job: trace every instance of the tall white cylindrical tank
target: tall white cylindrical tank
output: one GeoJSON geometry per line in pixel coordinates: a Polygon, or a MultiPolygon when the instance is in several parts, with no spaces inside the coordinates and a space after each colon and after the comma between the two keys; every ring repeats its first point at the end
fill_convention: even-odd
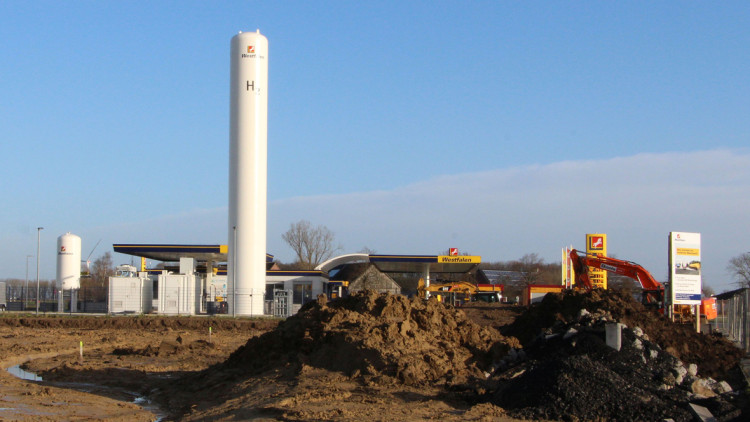
{"type": "Polygon", "coordinates": [[[69,232],[58,237],[57,242],[57,288],[63,290],[80,289],[81,259],[81,238],[69,232]]]}
{"type": "Polygon", "coordinates": [[[263,315],[265,287],[267,198],[267,98],[268,76],[268,40],[258,32],[254,33],[240,33],[231,39],[230,102],[230,134],[228,256],[228,299],[229,313],[237,315],[263,315]]]}

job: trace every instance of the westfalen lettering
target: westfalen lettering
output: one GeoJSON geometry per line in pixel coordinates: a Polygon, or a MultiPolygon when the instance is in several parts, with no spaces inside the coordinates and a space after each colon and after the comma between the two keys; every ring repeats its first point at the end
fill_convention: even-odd
{"type": "Polygon", "coordinates": [[[471,259],[470,258],[456,257],[442,257],[440,262],[447,263],[471,263],[471,259]]]}

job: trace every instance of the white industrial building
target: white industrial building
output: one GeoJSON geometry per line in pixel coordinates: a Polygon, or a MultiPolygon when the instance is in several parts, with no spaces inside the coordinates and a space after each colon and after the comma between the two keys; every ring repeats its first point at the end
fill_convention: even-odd
{"type": "MultiPolygon", "coordinates": [[[[228,301],[250,299],[248,294],[238,293],[234,298],[228,289],[226,263],[226,246],[217,245],[114,245],[115,252],[141,257],[143,265],[140,272],[132,266],[132,273],[126,276],[122,274],[110,278],[109,313],[155,313],[167,315],[191,315],[207,313],[228,313],[232,306],[228,301]],[[136,286],[152,289],[151,306],[142,305],[136,306],[136,286]],[[146,268],[146,259],[159,261],[157,268],[146,268]]],[[[259,311],[252,309],[253,314],[280,314],[279,310],[273,308],[272,302],[282,296],[273,292],[285,292],[286,311],[281,313],[287,315],[297,311],[303,304],[326,292],[328,277],[325,271],[286,271],[273,269],[273,256],[267,255],[266,260],[267,266],[264,291],[254,293],[260,297],[247,303],[260,303],[263,309],[259,311]]],[[[139,299],[147,300],[148,295],[142,294],[139,299]]]]}
{"type": "Polygon", "coordinates": [[[195,259],[188,257],[182,257],[180,260],[179,273],[175,274],[167,271],[158,274],[156,279],[158,305],[157,306],[158,313],[166,315],[192,315],[205,312],[206,305],[203,299],[203,294],[205,287],[202,282],[203,278],[197,275],[195,259]]]}
{"type": "MultiPolygon", "coordinates": [[[[268,292],[281,291],[292,292],[291,311],[292,314],[296,313],[303,304],[315,299],[319,295],[327,293],[326,286],[329,281],[327,274],[320,271],[266,271],[266,284],[268,292]]],[[[267,300],[274,298],[267,296],[267,300]]]]}
{"type": "Polygon", "coordinates": [[[137,272],[135,267],[130,265],[117,266],[116,275],[109,278],[109,282],[108,307],[109,313],[134,313],[139,314],[150,313],[152,309],[153,295],[153,282],[146,272],[137,272]]]}

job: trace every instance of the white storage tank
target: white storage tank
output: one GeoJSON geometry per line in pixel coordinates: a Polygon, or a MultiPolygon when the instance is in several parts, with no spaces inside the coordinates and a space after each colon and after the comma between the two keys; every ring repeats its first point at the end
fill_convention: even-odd
{"type": "Polygon", "coordinates": [[[81,238],[69,232],[58,237],[57,242],[57,278],[56,283],[58,289],[67,290],[80,289],[81,259],[81,238]]]}
{"type": "Polygon", "coordinates": [[[265,290],[267,216],[267,151],[268,73],[268,39],[258,31],[254,33],[240,33],[231,39],[230,80],[230,141],[228,231],[228,289],[230,313],[237,315],[262,315],[265,290]]]}

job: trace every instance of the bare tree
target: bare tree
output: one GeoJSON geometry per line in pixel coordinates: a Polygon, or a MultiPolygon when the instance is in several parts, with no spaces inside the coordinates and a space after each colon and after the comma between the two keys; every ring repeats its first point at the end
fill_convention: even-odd
{"type": "Polygon", "coordinates": [[[25,285],[24,280],[18,279],[5,279],[0,281],[6,282],[6,300],[14,300],[21,299],[24,295],[25,289],[24,291],[25,285]]]}
{"type": "Polygon", "coordinates": [[[726,269],[736,277],[736,283],[741,287],[750,287],[750,252],[747,252],[730,259],[726,269]]]}
{"type": "Polygon", "coordinates": [[[81,287],[84,292],[83,295],[91,299],[98,301],[102,301],[106,300],[106,289],[108,285],[108,281],[110,276],[114,275],[115,269],[113,262],[112,257],[110,252],[106,252],[92,263],[89,277],[81,279],[81,287]]]}
{"type": "Polygon", "coordinates": [[[334,233],[325,226],[312,227],[311,223],[306,220],[302,220],[296,223],[292,223],[289,230],[282,235],[282,239],[292,248],[297,257],[296,266],[300,269],[308,270],[313,269],[322,262],[330,258],[336,251],[340,249],[340,246],[334,246],[334,233]]]}
{"type": "Polygon", "coordinates": [[[541,269],[544,265],[543,259],[536,253],[530,253],[522,256],[517,262],[517,268],[522,274],[522,283],[526,286],[537,283],[541,275],[541,269]]]}

